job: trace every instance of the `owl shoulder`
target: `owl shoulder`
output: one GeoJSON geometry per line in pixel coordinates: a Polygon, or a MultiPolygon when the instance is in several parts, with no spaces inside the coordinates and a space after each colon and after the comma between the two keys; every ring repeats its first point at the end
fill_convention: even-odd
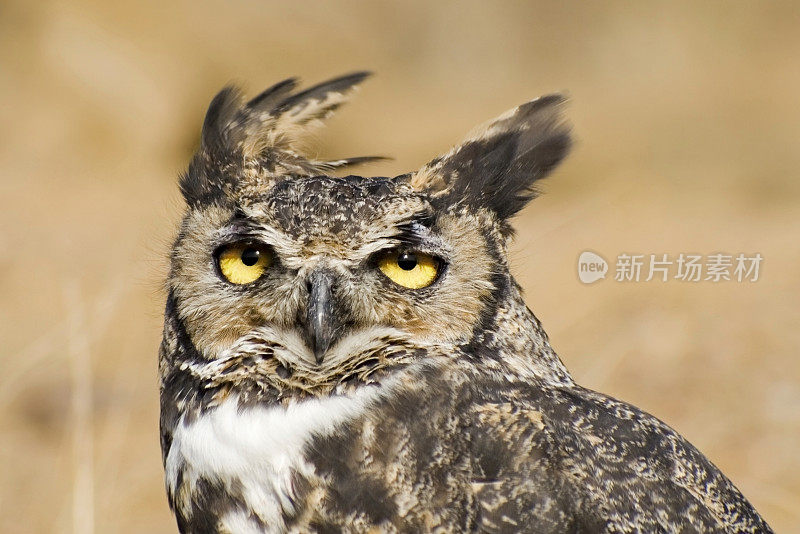
{"type": "Polygon", "coordinates": [[[741,532],[769,532],[768,527],[732,483],[698,450],[662,421],[631,405],[576,385],[520,383],[491,388],[478,384],[481,392],[468,409],[471,449],[478,500],[485,509],[484,520],[494,522],[510,518],[516,521],[538,518],[544,528],[550,521],[553,531],[568,528],[602,529],[610,525],[642,531],[650,531],[689,525],[704,531],[718,529],[741,532]]]}

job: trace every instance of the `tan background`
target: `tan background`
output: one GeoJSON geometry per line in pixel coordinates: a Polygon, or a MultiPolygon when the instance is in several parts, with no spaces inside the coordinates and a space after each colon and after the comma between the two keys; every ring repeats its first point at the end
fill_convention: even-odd
{"type": "Polygon", "coordinates": [[[0,532],[138,532],[175,532],[164,496],[157,432],[156,348],[159,342],[165,257],[181,207],[175,180],[194,147],[207,102],[225,82],[242,81],[251,94],[284,77],[300,74],[308,83],[363,67],[377,71],[354,103],[335,118],[316,146],[325,155],[391,154],[397,159],[365,171],[388,175],[414,169],[461,138],[471,127],[527,99],[556,89],[569,91],[577,144],[574,154],[546,185],[547,193],[519,217],[513,264],[532,308],[543,321],[559,353],[580,382],[641,406],[676,427],[726,472],[779,532],[800,531],[800,366],[798,362],[800,270],[800,184],[797,171],[800,160],[800,19],[797,2],[651,3],[582,3],[378,2],[301,3],[252,1],[1,1],[0,12],[0,532]],[[613,261],[619,253],[761,253],[765,260],[757,283],[620,283],[609,279],[587,287],[576,279],[576,256],[588,248],[613,261]]]}

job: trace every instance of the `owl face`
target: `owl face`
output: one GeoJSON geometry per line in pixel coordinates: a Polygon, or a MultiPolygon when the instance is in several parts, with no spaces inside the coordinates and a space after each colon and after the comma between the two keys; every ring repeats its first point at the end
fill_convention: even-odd
{"type": "Polygon", "coordinates": [[[169,287],[175,313],[193,348],[205,361],[222,362],[238,357],[239,364],[269,355],[270,364],[256,371],[268,375],[304,374],[307,384],[343,376],[363,363],[408,358],[416,350],[468,342],[489,316],[497,311],[498,294],[511,283],[505,255],[506,240],[512,234],[507,220],[532,197],[531,183],[545,175],[567,153],[569,135],[557,112],[562,100],[555,96],[533,101],[500,117],[464,143],[416,172],[393,178],[326,177],[327,170],[371,159],[357,158],[327,162],[311,161],[293,147],[298,133],[330,113],[365,75],[358,72],[291,95],[294,81],[281,82],[244,105],[237,91],[226,89],[212,102],[204,124],[201,147],[180,183],[188,208],[173,251],[169,287]]]}
{"type": "Polygon", "coordinates": [[[469,337],[491,290],[493,269],[497,264],[474,216],[436,213],[434,202],[405,184],[386,178],[297,177],[280,183],[258,197],[243,199],[229,206],[212,205],[199,207],[188,214],[173,257],[173,277],[182,281],[172,288],[184,314],[182,318],[197,349],[209,359],[221,357],[241,339],[270,333],[281,341],[292,340],[287,356],[293,365],[326,366],[326,354],[355,340],[362,345],[390,334],[420,344],[452,343],[469,337]]]}

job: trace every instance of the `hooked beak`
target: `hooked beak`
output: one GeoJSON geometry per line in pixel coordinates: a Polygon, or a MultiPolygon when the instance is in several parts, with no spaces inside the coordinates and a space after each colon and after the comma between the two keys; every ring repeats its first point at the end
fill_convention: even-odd
{"type": "Polygon", "coordinates": [[[323,360],[324,355],[327,351],[337,340],[341,330],[341,324],[334,308],[334,300],[332,292],[333,274],[327,271],[318,271],[311,275],[308,282],[309,296],[305,325],[307,341],[315,356],[316,363],[320,364],[323,360]]]}

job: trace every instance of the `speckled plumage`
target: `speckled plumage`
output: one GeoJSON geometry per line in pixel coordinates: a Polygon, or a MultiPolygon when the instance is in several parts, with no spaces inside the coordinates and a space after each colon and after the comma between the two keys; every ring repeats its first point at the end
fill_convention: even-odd
{"type": "Polygon", "coordinates": [[[234,89],[226,89],[212,101],[204,126],[201,147],[180,183],[188,208],[173,250],[159,368],[161,384],[161,436],[169,500],[182,532],[770,532],[769,527],[728,479],[696,449],[662,422],[631,406],[576,385],[548,343],[542,326],[526,306],[508,267],[506,247],[512,233],[508,220],[534,196],[534,182],[548,174],[569,151],[568,129],[559,115],[563,99],[554,95],[529,102],[491,122],[460,145],[416,172],[394,178],[328,177],[326,171],[370,158],[317,162],[306,158],[295,146],[305,128],[330,114],[366,75],[358,72],[293,95],[294,80],[279,83],[246,104],[234,89]],[[215,265],[214,250],[241,239],[269,245],[276,259],[266,275],[249,285],[235,286],[222,279],[215,265]],[[375,255],[398,246],[439,257],[442,267],[434,284],[415,291],[396,285],[376,269],[375,255]],[[333,344],[319,357],[309,346],[307,313],[312,285],[321,272],[329,281],[333,344]]]}

